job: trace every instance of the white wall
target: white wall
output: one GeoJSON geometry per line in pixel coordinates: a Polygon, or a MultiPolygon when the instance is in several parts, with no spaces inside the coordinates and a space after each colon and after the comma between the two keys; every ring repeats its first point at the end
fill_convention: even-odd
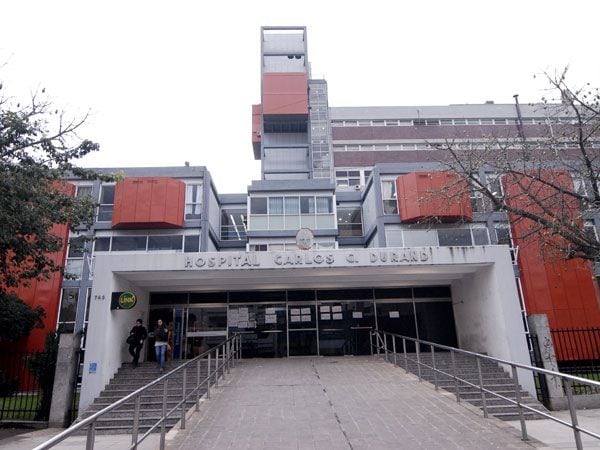
{"type": "MultiPolygon", "coordinates": [[[[128,347],[125,341],[137,319],[141,317],[147,329],[149,296],[147,290],[140,287],[113,274],[108,266],[109,257],[98,255],[96,259],[96,273],[90,306],[90,318],[86,338],[86,349],[84,363],[81,394],[79,406],[81,413],[90,405],[117,371],[123,362],[128,362],[132,359],[128,352],[128,347]],[[111,295],[112,291],[129,291],[136,294],[138,301],[134,308],[130,310],[110,310],[111,295]],[[89,373],[89,369],[92,362],[97,364],[96,373],[89,373]]],[[[146,353],[143,347],[141,361],[146,353]]]]}
{"type": "MultiPolygon", "coordinates": [[[[510,258],[508,247],[504,250],[500,247],[487,247],[486,250],[494,252],[495,264],[481,268],[475,273],[467,275],[452,284],[452,297],[459,347],[473,352],[486,353],[490,356],[530,365],[530,361],[513,270],[510,258]]],[[[535,386],[530,372],[520,370],[518,375],[521,385],[529,392],[535,396],[535,386]]]]}

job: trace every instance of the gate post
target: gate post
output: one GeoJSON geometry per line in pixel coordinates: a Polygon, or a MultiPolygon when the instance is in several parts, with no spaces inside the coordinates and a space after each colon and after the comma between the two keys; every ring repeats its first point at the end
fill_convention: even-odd
{"type": "Polygon", "coordinates": [[[59,343],[56,365],[54,382],[52,392],[52,399],[49,416],[49,426],[62,428],[70,425],[70,419],[69,415],[73,401],[75,382],[76,384],[79,369],[80,333],[62,333],[58,335],[59,343]]]}
{"type": "MultiPolygon", "coordinates": [[[[539,348],[540,364],[541,368],[559,372],[558,368],[554,346],[547,317],[545,314],[532,314],[527,319],[531,336],[537,336],[537,341],[539,348]]],[[[561,379],[553,376],[539,375],[545,379],[546,383],[541,383],[542,387],[545,385],[546,389],[546,395],[549,403],[548,408],[554,410],[567,408],[567,400],[563,388],[561,379]]],[[[536,365],[536,361],[532,361],[532,365],[536,365]]],[[[535,344],[534,339],[531,345],[535,344]]]]}

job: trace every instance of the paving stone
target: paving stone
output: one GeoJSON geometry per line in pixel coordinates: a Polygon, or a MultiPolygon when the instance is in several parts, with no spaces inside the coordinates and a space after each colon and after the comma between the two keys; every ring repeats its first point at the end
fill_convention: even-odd
{"type": "Polygon", "coordinates": [[[429,385],[383,361],[367,357],[331,357],[327,358],[303,358],[242,360],[220,386],[211,392],[212,398],[203,403],[200,413],[196,414],[188,421],[186,430],[181,430],[168,443],[168,448],[180,450],[204,448],[219,449],[322,449],[326,450],[349,449],[447,449],[530,448],[542,445],[536,441],[522,442],[517,431],[496,419],[484,419],[476,408],[456,403],[453,397],[436,391],[429,385]]]}

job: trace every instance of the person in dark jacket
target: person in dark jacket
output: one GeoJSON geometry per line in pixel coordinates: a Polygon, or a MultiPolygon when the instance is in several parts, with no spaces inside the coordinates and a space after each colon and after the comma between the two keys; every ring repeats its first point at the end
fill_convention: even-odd
{"type": "Polygon", "coordinates": [[[129,346],[129,352],[133,358],[133,363],[134,367],[137,367],[139,360],[140,352],[142,348],[144,342],[147,337],[147,331],[143,324],[142,319],[137,319],[135,326],[131,329],[128,340],[129,346]]]}

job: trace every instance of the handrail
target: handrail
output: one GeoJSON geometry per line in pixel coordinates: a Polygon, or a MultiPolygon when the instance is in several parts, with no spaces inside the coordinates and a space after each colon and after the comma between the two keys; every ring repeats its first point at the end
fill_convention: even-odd
{"type": "Polygon", "coordinates": [[[512,361],[473,352],[381,330],[373,330],[370,337],[371,353],[374,347],[378,356],[383,350],[386,361],[390,362],[388,352],[392,352],[394,365],[398,366],[396,346],[396,338],[402,339],[402,352],[404,360],[404,369],[408,373],[408,361],[416,362],[419,381],[422,379],[421,366],[433,370],[435,390],[439,389],[438,373],[449,377],[454,380],[456,400],[460,402],[459,382],[480,390],[484,417],[488,418],[487,404],[485,396],[486,393],[505,400],[518,406],[522,436],[522,440],[528,440],[527,430],[523,414],[524,410],[532,412],[566,426],[573,430],[577,450],[583,449],[581,438],[581,432],[600,441],[600,434],[579,426],[573,398],[572,386],[574,382],[585,384],[600,389],[600,382],[512,361]],[[517,369],[522,369],[537,373],[560,378],[563,385],[571,418],[570,423],[521,402],[521,397],[517,369]],[[516,400],[511,399],[484,387],[481,366],[481,360],[486,360],[511,367],[513,381],[515,388],[516,400]],[[478,384],[463,379],[456,375],[455,354],[462,354],[476,358],[478,371],[478,384]],[[451,357],[452,374],[435,367],[435,349],[450,351],[451,357]],[[429,347],[431,356],[431,365],[421,362],[420,346],[429,347]],[[406,345],[407,341],[415,342],[416,360],[407,356],[406,345]],[[389,350],[388,335],[392,341],[392,348],[389,350]]]}
{"type": "Polygon", "coordinates": [[[132,442],[128,449],[135,449],[153,431],[161,425],[160,449],[163,450],[165,445],[166,421],[181,406],[181,428],[185,430],[186,410],[186,405],[190,396],[196,395],[195,406],[197,411],[199,410],[200,390],[203,385],[207,384],[207,398],[210,398],[211,378],[215,378],[213,384],[217,387],[219,376],[225,377],[235,363],[241,359],[241,335],[237,333],[228,339],[179,366],[151,382],[77,423],[34,448],[34,450],[42,450],[51,448],[79,431],[89,427],[87,431],[86,450],[93,450],[95,438],[95,424],[99,418],[133,400],[135,401],[134,425],[132,432],[132,442]],[[162,414],[159,420],[150,427],[142,436],[138,438],[141,395],[151,388],[163,382],[163,397],[162,414]],[[170,410],[166,411],[169,379],[183,370],[182,399],[170,410]],[[191,392],[187,393],[187,371],[195,362],[197,371],[196,386],[191,392]],[[207,358],[208,368],[206,376],[201,379],[200,372],[200,362],[207,358]],[[214,352],[215,366],[211,372],[211,360],[214,352]],[[221,357],[218,356],[221,349],[221,357]]]}

